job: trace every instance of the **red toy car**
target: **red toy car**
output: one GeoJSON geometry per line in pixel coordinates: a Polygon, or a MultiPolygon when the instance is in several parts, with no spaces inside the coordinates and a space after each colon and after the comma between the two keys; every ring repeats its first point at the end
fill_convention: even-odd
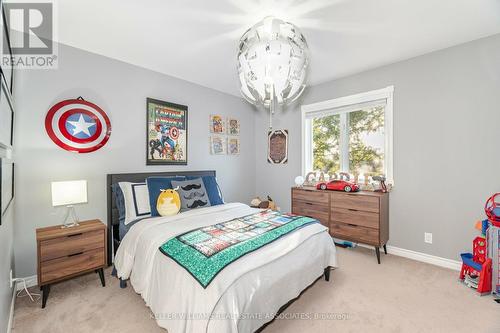
{"type": "Polygon", "coordinates": [[[352,183],[347,181],[339,180],[334,180],[327,183],[326,182],[318,183],[316,187],[318,188],[316,189],[327,190],[341,191],[348,192],[356,192],[360,189],[358,184],[352,183]]]}

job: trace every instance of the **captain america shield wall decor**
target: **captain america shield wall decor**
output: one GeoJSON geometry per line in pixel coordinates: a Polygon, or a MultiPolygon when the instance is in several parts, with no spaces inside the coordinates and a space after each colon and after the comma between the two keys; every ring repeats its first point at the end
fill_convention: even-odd
{"type": "Polygon", "coordinates": [[[95,151],[99,149],[105,145],[109,138],[111,133],[111,126],[109,118],[103,110],[98,106],[79,97],[78,99],[72,99],[61,101],[52,106],[48,112],[45,119],[45,127],[48,135],[55,144],[64,149],[72,152],[81,153],[87,153],[95,151]]]}

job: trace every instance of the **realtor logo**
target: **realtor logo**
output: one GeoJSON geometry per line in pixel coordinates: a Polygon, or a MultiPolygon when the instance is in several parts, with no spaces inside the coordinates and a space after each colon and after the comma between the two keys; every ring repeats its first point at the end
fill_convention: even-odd
{"type": "Polygon", "coordinates": [[[57,57],[56,52],[57,46],[55,42],[54,2],[48,1],[41,2],[3,2],[4,19],[7,29],[5,29],[8,33],[10,43],[6,43],[6,38],[4,38],[2,60],[2,65],[8,67],[12,67],[20,69],[48,69],[57,68],[57,57]]]}

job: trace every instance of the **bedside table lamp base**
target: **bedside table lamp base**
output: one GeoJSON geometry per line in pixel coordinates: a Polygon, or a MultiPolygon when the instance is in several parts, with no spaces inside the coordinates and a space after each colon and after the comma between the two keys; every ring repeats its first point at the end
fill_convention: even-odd
{"type": "Polygon", "coordinates": [[[77,216],[76,213],[74,206],[70,205],[68,207],[67,205],[67,210],[64,221],[63,226],[62,224],[61,228],[67,228],[74,227],[79,225],[79,221],[77,216]]]}

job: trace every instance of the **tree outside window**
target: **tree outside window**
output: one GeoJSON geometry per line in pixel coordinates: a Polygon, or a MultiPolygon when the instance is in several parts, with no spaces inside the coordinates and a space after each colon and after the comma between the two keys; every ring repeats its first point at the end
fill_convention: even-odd
{"type": "Polygon", "coordinates": [[[313,168],[328,174],[337,173],[341,171],[346,171],[352,174],[365,175],[363,174],[377,175],[384,174],[384,144],[385,140],[384,127],[384,106],[378,106],[347,113],[343,115],[337,114],[322,117],[314,118],[312,122],[313,162],[313,168]],[[348,166],[349,170],[342,170],[342,156],[348,156],[349,160],[348,166]],[[342,138],[348,141],[348,145],[341,145],[342,138]],[[348,147],[348,152],[342,152],[341,146],[348,147]]]}

